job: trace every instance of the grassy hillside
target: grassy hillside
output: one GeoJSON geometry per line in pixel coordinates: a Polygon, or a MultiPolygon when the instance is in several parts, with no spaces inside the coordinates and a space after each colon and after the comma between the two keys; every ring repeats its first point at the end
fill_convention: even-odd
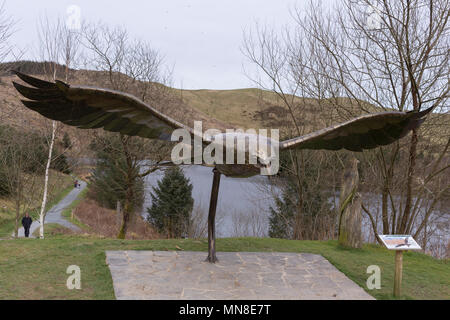
{"type": "MultiPolygon", "coordinates": [[[[194,121],[203,121],[204,128],[215,128],[220,130],[238,128],[268,128],[282,128],[291,125],[291,117],[282,100],[278,95],[272,92],[254,88],[231,90],[184,90],[166,87],[159,84],[151,84],[160,91],[166,92],[166,96],[160,101],[147,101],[151,105],[181,122],[192,126],[194,121]]],[[[295,116],[304,134],[331,124],[343,121],[361,113],[355,102],[345,98],[319,100],[315,99],[287,96],[298,107],[295,116]],[[346,111],[338,114],[336,106],[343,106],[346,111]]],[[[8,123],[24,128],[41,128],[50,125],[40,115],[25,108],[20,102],[20,96],[12,86],[12,81],[21,81],[4,70],[0,75],[0,123],[8,123]]],[[[101,87],[108,87],[107,74],[103,72],[84,70],[70,70],[69,83],[76,85],[89,85],[101,87]]],[[[444,115],[440,117],[434,116],[425,123],[424,128],[433,128],[435,139],[444,139],[450,135],[449,129],[450,115],[444,115]]],[[[64,125],[59,135],[68,132],[73,139],[74,147],[73,153],[79,152],[84,153],[83,146],[92,136],[92,130],[79,130],[64,125]]],[[[47,78],[43,75],[44,63],[30,62],[20,62],[0,65],[0,70],[19,69],[23,72],[33,74],[40,78],[47,78]]],[[[361,101],[367,112],[382,112],[382,109],[361,101]]],[[[137,95],[137,84],[133,82],[128,87],[127,92],[137,95]]],[[[60,78],[63,78],[63,66],[60,67],[60,78]]]]}
{"type": "MultiPolygon", "coordinates": [[[[21,240],[0,242],[0,299],[115,299],[111,276],[105,261],[105,250],[172,250],[203,251],[207,256],[207,240],[146,240],[142,241],[102,239],[88,237],[56,235],[58,228],[51,228],[50,233],[46,240],[21,240]],[[81,268],[82,278],[82,290],[67,290],[66,285],[67,276],[66,271],[67,267],[75,264],[81,268]]],[[[299,252],[321,254],[340,270],[377,299],[393,299],[394,253],[376,245],[366,245],[360,250],[339,248],[336,241],[293,241],[274,239],[239,238],[241,239],[217,239],[218,257],[222,251],[263,252],[299,252]],[[368,290],[366,286],[368,275],[366,271],[369,265],[378,265],[381,269],[381,290],[368,290]]],[[[403,294],[402,299],[450,299],[450,275],[449,260],[441,261],[420,253],[409,252],[404,255],[403,294]]]]}
{"type": "MultiPolygon", "coordinates": [[[[235,127],[247,129],[248,128],[279,128],[284,126],[290,122],[288,110],[286,109],[282,100],[276,93],[254,88],[247,89],[227,90],[173,90],[188,104],[194,106],[210,117],[219,119],[235,127]]],[[[324,124],[318,116],[324,108],[332,108],[331,104],[326,101],[322,101],[320,106],[316,99],[302,98],[298,97],[288,96],[297,105],[301,105],[303,112],[300,118],[300,124],[308,128],[324,124]]]]}

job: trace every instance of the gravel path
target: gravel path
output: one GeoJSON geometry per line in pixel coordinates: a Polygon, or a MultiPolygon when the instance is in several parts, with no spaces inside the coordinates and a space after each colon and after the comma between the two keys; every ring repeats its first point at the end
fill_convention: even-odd
{"type": "MultiPolygon", "coordinates": [[[[73,201],[77,199],[79,195],[86,187],[87,183],[83,181],[80,181],[80,188],[75,188],[64,198],[57,204],[48,211],[45,220],[45,224],[58,224],[74,231],[80,231],[80,228],[72,223],[66,220],[62,215],[63,210],[69,206],[73,201]]],[[[32,235],[35,230],[39,228],[40,224],[38,220],[34,220],[32,224],[30,230],[30,238],[34,238],[32,235]]],[[[25,228],[21,227],[18,232],[18,236],[22,238],[25,237],[24,233],[24,229],[25,228]]]]}

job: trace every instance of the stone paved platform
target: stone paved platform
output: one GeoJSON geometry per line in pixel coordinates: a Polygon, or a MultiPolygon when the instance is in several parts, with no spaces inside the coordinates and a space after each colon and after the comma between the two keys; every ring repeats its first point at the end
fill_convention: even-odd
{"type": "Polygon", "coordinates": [[[194,299],[203,300],[307,300],[330,299],[349,299],[368,300],[373,298],[320,255],[293,253],[280,253],[218,252],[219,263],[213,264],[205,262],[206,252],[165,251],[106,251],[106,260],[112,275],[115,294],[117,299],[134,300],[140,299],[151,300],[190,300],[194,299]]]}

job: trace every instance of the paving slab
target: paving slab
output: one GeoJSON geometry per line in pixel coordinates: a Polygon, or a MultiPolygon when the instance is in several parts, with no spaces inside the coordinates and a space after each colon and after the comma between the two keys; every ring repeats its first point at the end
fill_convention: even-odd
{"type": "Polygon", "coordinates": [[[213,264],[204,261],[207,254],[203,252],[171,251],[106,251],[106,260],[112,275],[115,297],[120,300],[325,300],[375,300],[369,294],[339,271],[327,260],[320,255],[297,253],[286,253],[222,252],[218,253],[219,263],[213,264]]]}

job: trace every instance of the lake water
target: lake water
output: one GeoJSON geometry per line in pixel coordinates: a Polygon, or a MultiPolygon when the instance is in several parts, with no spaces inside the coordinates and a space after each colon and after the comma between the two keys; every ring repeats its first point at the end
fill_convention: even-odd
{"type": "MultiPolygon", "coordinates": [[[[233,179],[222,176],[220,187],[216,218],[216,229],[217,237],[242,237],[246,236],[263,237],[268,237],[270,208],[274,204],[274,196],[280,194],[280,190],[271,186],[267,177],[260,176],[243,179],[233,179]]],[[[194,212],[201,216],[202,231],[206,236],[206,222],[213,176],[212,168],[199,166],[183,166],[184,173],[190,180],[193,186],[194,212]]],[[[437,257],[445,257],[450,240],[450,209],[444,204],[440,204],[435,209],[429,220],[427,228],[429,232],[429,245],[430,253],[437,257]]],[[[163,176],[163,171],[157,171],[146,177],[145,183],[145,199],[142,216],[147,216],[146,208],[151,206],[151,200],[150,193],[152,189],[163,176]]],[[[362,193],[364,203],[371,212],[376,213],[381,207],[381,196],[374,193],[362,193]]],[[[375,242],[374,234],[368,217],[363,211],[362,216],[363,223],[362,228],[364,240],[368,242],[375,242]]],[[[96,162],[92,159],[75,159],[81,163],[92,165],[96,162]]],[[[377,222],[377,229],[381,234],[382,224],[380,217],[377,222]]],[[[332,204],[338,201],[338,193],[335,198],[328,199],[332,204]]],[[[399,199],[395,196],[396,204],[399,199]]],[[[416,239],[421,244],[421,239],[416,239]]]]}
{"type": "MultiPolygon", "coordinates": [[[[216,218],[216,227],[217,237],[241,237],[245,236],[268,237],[270,208],[274,204],[273,196],[281,192],[270,185],[267,177],[260,176],[243,179],[228,178],[222,175],[220,187],[216,218]]],[[[212,168],[199,166],[184,166],[183,169],[193,186],[194,212],[200,212],[201,218],[205,228],[213,177],[212,168]]],[[[435,229],[435,233],[430,239],[432,246],[441,246],[443,251],[450,240],[449,214],[442,211],[446,209],[437,210],[431,219],[429,229],[435,229]]],[[[150,193],[152,189],[163,176],[163,171],[157,171],[145,178],[146,196],[142,215],[146,216],[146,208],[151,206],[151,200],[150,193]]],[[[371,211],[376,212],[376,208],[380,208],[381,196],[365,192],[362,196],[365,204],[371,211]]],[[[363,234],[365,242],[375,242],[374,236],[370,222],[366,214],[362,212],[363,222],[363,234]]],[[[378,231],[382,231],[381,221],[378,221],[378,231]]],[[[338,197],[328,199],[332,203],[338,197]]]]}
{"type": "MultiPolygon", "coordinates": [[[[217,237],[258,236],[264,237],[268,235],[268,227],[269,223],[268,219],[270,206],[274,203],[273,198],[265,192],[266,188],[270,188],[267,177],[258,176],[244,179],[229,178],[222,175],[220,184],[216,218],[216,229],[217,237]],[[255,224],[259,225],[255,230],[255,224]]],[[[212,168],[200,166],[183,166],[183,171],[193,186],[194,210],[201,211],[205,220],[208,212],[213,177],[212,168]]],[[[151,206],[151,198],[150,193],[164,174],[162,171],[157,171],[146,177],[145,184],[146,189],[143,216],[146,215],[146,208],[151,206]]]]}

